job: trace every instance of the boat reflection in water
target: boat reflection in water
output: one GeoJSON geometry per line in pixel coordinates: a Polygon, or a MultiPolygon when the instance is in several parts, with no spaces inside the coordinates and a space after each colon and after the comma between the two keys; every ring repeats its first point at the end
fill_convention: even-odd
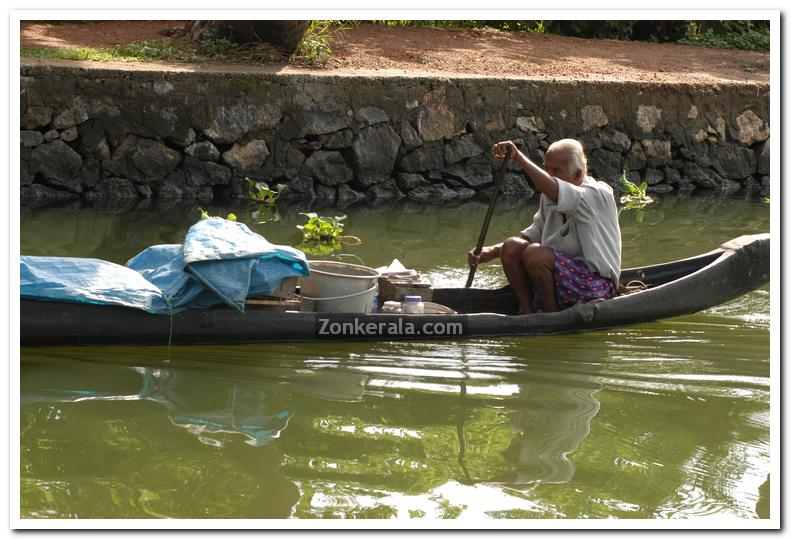
{"type": "Polygon", "coordinates": [[[300,497],[300,489],[283,468],[288,459],[277,443],[295,412],[283,388],[322,400],[358,401],[362,391],[362,375],[325,370],[265,370],[265,376],[254,366],[209,365],[189,359],[201,354],[176,352],[163,361],[162,349],[136,352],[86,349],[61,355],[42,349],[27,357],[21,372],[21,410],[25,427],[21,448],[23,476],[23,509],[46,507],[45,513],[34,512],[30,517],[105,517],[116,515],[131,517],[213,517],[288,518],[300,497]],[[50,478],[62,478],[64,450],[74,457],[67,466],[70,471],[65,481],[52,482],[50,478]],[[192,444],[167,425],[187,430],[199,444],[192,444]],[[128,365],[146,359],[157,366],[128,365]],[[236,484],[236,488],[227,492],[226,484],[236,484]],[[81,496],[90,492],[93,503],[81,496]],[[172,492],[180,484],[183,494],[172,492]],[[46,501],[39,496],[54,492],[46,501]]]}
{"type": "Polygon", "coordinates": [[[195,435],[201,443],[219,447],[224,444],[216,434],[237,434],[244,437],[244,442],[252,446],[263,446],[278,436],[287,426],[292,413],[287,410],[273,410],[267,404],[267,384],[219,379],[212,374],[194,370],[187,371],[177,369],[91,364],[91,378],[85,378],[79,369],[66,371],[55,386],[48,380],[37,380],[35,371],[24,378],[25,391],[21,400],[22,406],[38,402],[129,401],[151,401],[164,407],[171,422],[195,435]]]}

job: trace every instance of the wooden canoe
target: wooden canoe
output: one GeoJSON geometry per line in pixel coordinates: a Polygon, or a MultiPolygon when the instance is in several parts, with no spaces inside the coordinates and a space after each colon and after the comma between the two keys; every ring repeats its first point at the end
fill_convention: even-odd
{"type": "Polygon", "coordinates": [[[20,320],[22,346],[54,345],[215,344],[273,342],[447,339],[499,336],[533,336],[579,332],[638,324],[692,313],[721,304],[760,287],[769,282],[770,234],[740,236],[707,253],[674,262],[622,270],[621,283],[640,279],[648,289],[607,300],[578,305],[556,313],[517,314],[517,302],[509,286],[498,289],[448,288],[434,290],[434,302],[450,307],[459,313],[435,315],[367,314],[345,314],[247,309],[244,314],[223,305],[206,309],[190,309],[172,316],[156,315],[125,307],[21,299],[20,320]]]}

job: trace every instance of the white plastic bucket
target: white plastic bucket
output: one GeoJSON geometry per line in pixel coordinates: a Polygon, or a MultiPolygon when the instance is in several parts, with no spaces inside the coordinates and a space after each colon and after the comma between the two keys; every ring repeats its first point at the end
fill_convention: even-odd
{"type": "Polygon", "coordinates": [[[366,313],[371,311],[373,307],[373,299],[377,292],[380,273],[373,268],[335,261],[309,261],[311,275],[303,280],[300,293],[304,300],[303,309],[315,311],[343,313],[366,313]]]}
{"type": "Polygon", "coordinates": [[[373,305],[373,300],[379,286],[375,285],[369,289],[359,292],[341,296],[320,298],[309,297],[302,295],[302,304],[303,310],[319,312],[347,313],[368,313],[372,311],[373,305]]]}

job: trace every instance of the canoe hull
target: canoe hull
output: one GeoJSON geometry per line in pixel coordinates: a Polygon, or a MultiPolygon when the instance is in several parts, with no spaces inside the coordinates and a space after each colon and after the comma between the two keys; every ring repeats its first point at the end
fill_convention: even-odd
{"type": "Polygon", "coordinates": [[[478,289],[437,289],[434,299],[461,312],[453,315],[340,314],[305,312],[248,311],[244,314],[226,307],[188,310],[173,316],[151,315],[136,309],[114,306],[39,301],[22,299],[20,314],[21,345],[172,344],[227,344],[232,343],[383,340],[453,339],[493,336],[532,336],[579,332],[643,323],[692,313],[721,304],[764,285],[769,279],[769,234],[740,237],[707,254],[677,262],[623,271],[624,279],[640,278],[657,285],[644,291],[604,301],[581,304],[560,312],[525,315],[508,314],[517,308],[509,287],[493,291],[478,289]]]}

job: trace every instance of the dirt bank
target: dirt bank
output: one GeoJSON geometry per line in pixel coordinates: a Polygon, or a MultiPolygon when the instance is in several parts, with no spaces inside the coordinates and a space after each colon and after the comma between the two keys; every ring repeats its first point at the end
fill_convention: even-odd
{"type": "MultiPolygon", "coordinates": [[[[347,74],[374,72],[378,75],[477,75],[497,77],[525,77],[542,79],[707,84],[769,81],[769,53],[713,49],[681,45],[582,39],[542,34],[520,34],[488,30],[471,30],[457,31],[429,28],[388,28],[365,24],[343,31],[333,42],[333,59],[327,68],[311,70],[324,73],[347,74]]],[[[180,21],[105,21],[93,23],[74,24],[26,23],[21,29],[21,46],[27,48],[111,47],[136,41],[166,39],[160,32],[181,25],[180,21]]],[[[282,62],[265,66],[288,72],[306,70],[289,66],[282,62]]]]}

